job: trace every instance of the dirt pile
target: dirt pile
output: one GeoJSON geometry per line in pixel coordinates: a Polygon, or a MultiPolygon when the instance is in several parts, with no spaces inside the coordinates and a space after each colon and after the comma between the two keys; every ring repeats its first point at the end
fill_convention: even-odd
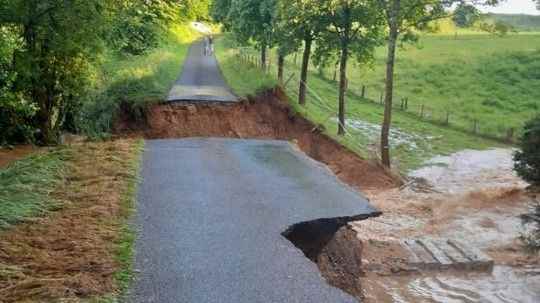
{"type": "Polygon", "coordinates": [[[284,94],[278,90],[270,90],[236,104],[193,104],[177,103],[153,105],[146,109],[142,119],[133,119],[131,115],[123,114],[116,128],[119,133],[141,135],[149,139],[195,137],[222,137],[252,139],[275,139],[292,141],[309,156],[328,165],[343,182],[363,190],[373,188],[381,189],[395,187],[397,184],[396,180],[383,169],[376,164],[361,158],[321,132],[316,125],[293,112],[286,102],[284,94]]]}

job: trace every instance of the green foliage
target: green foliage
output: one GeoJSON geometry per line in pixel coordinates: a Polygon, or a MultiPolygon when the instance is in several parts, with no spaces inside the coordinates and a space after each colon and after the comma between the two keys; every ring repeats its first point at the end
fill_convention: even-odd
{"type": "Polygon", "coordinates": [[[488,20],[493,20],[492,23],[496,21],[500,21],[510,25],[514,28],[519,31],[540,31],[540,16],[534,15],[525,15],[517,14],[519,15],[509,14],[487,14],[483,17],[488,20]]]}
{"type": "Polygon", "coordinates": [[[70,154],[68,150],[59,150],[36,154],[27,158],[15,162],[6,168],[0,170],[0,229],[8,227],[25,219],[37,216],[49,210],[59,207],[59,202],[55,200],[50,196],[55,187],[62,182],[65,168],[65,161],[70,154]]]}
{"type": "Polygon", "coordinates": [[[454,12],[453,19],[454,23],[459,27],[469,27],[473,25],[480,17],[480,13],[478,9],[474,6],[470,4],[464,3],[460,3],[456,8],[454,12]]]}
{"type": "Polygon", "coordinates": [[[230,30],[230,23],[228,18],[231,6],[233,0],[213,0],[210,7],[210,15],[214,21],[222,24],[226,30],[230,30]]]}
{"type": "Polygon", "coordinates": [[[125,57],[113,51],[106,52],[94,85],[85,98],[76,119],[77,130],[93,137],[99,137],[103,133],[111,132],[115,117],[123,105],[122,110],[127,110],[136,115],[140,113],[147,102],[158,102],[164,99],[168,91],[181,70],[183,62],[189,48],[189,44],[201,35],[184,24],[171,24],[167,38],[163,40],[157,48],[143,55],[135,57],[125,57]]]}
{"type": "Polygon", "coordinates": [[[48,1],[26,0],[11,0],[4,3],[0,17],[0,26],[10,26],[16,29],[17,39],[20,43],[13,52],[9,69],[14,75],[13,84],[10,89],[12,96],[31,101],[38,109],[33,121],[35,126],[40,129],[39,138],[42,143],[49,144],[57,142],[59,133],[70,104],[78,97],[83,94],[86,87],[91,69],[91,63],[101,46],[101,37],[107,5],[99,1],[72,1],[52,0],[48,1]]]}
{"type": "Polygon", "coordinates": [[[274,26],[276,7],[276,0],[232,0],[230,10],[227,18],[230,20],[230,29],[237,41],[246,44],[253,41],[257,47],[264,48],[272,46],[273,42],[274,26]]]}
{"type": "Polygon", "coordinates": [[[523,134],[519,143],[520,150],[515,153],[514,158],[515,163],[514,165],[514,169],[521,178],[535,186],[540,186],[540,116],[539,116],[527,122],[524,128],[523,134]]]}
{"type": "Polygon", "coordinates": [[[22,95],[12,92],[13,83],[16,77],[16,73],[10,69],[11,59],[14,51],[18,45],[17,33],[15,28],[7,26],[0,26],[0,39],[3,43],[0,46],[0,145],[15,142],[21,142],[32,141],[35,130],[31,125],[31,118],[37,109],[32,103],[24,99],[22,95]]]}
{"type": "Polygon", "coordinates": [[[208,21],[210,17],[210,12],[211,0],[185,0],[180,3],[180,10],[181,14],[185,19],[190,20],[204,21],[208,21]]]}

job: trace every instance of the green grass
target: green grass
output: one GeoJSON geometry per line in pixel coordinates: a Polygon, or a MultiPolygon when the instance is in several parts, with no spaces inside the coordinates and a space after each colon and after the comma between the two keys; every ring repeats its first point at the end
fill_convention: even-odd
{"type": "MultiPolygon", "coordinates": [[[[398,103],[403,96],[409,98],[409,110],[419,114],[422,104],[429,114],[440,120],[444,120],[448,111],[451,123],[472,131],[474,120],[478,120],[480,133],[504,137],[508,128],[520,129],[525,121],[540,111],[540,64],[540,34],[525,35],[519,34],[500,38],[489,35],[476,34],[474,35],[458,35],[457,41],[453,35],[427,35],[421,38],[419,45],[406,47],[398,50],[395,81],[395,99],[398,103]]],[[[361,66],[354,64],[348,71],[351,90],[359,92],[362,85],[366,85],[368,98],[378,100],[384,87],[386,49],[378,48],[373,66],[361,66]]],[[[327,69],[326,78],[331,78],[333,70],[327,69]]],[[[292,69],[298,68],[291,64],[292,69]]]]}
{"type": "Polygon", "coordinates": [[[94,87],[91,94],[84,101],[81,128],[87,133],[91,135],[110,131],[114,116],[122,102],[134,108],[144,105],[149,102],[158,102],[163,100],[179,75],[185,58],[192,42],[202,36],[187,24],[177,24],[172,26],[160,46],[147,54],[139,56],[122,56],[109,51],[104,57],[101,65],[96,74],[94,87]]]}
{"type": "Polygon", "coordinates": [[[48,211],[52,210],[61,206],[60,202],[52,198],[51,194],[56,187],[63,182],[65,166],[65,162],[70,156],[69,150],[65,149],[57,149],[52,151],[36,154],[17,161],[13,163],[6,168],[0,170],[0,229],[6,228],[30,218],[42,215],[48,211]]]}
{"type": "Polygon", "coordinates": [[[215,52],[220,64],[220,68],[228,83],[233,89],[235,93],[240,96],[245,96],[254,94],[257,90],[274,87],[277,83],[276,79],[270,75],[262,74],[259,69],[252,66],[240,66],[234,56],[234,42],[226,35],[215,41],[215,52]]]}
{"type": "Polygon", "coordinates": [[[142,153],[144,148],[144,140],[140,139],[137,145],[127,173],[127,184],[126,189],[122,196],[122,203],[121,207],[124,219],[121,223],[122,227],[121,232],[116,251],[116,259],[121,265],[119,271],[114,274],[119,287],[121,296],[125,294],[129,288],[134,277],[133,263],[134,261],[134,247],[136,236],[135,232],[130,224],[130,220],[133,214],[136,210],[136,197],[138,188],[142,153]]]}
{"type": "MultiPolygon", "coordinates": [[[[368,122],[370,127],[375,128],[374,135],[369,135],[364,131],[352,131],[352,136],[341,137],[337,136],[337,125],[334,119],[337,112],[337,85],[332,81],[320,77],[315,69],[310,69],[309,86],[318,96],[308,95],[307,106],[303,107],[298,105],[295,100],[295,95],[298,83],[297,76],[287,87],[287,92],[296,111],[318,124],[323,124],[327,133],[349,148],[366,157],[373,156],[369,150],[374,150],[378,143],[378,131],[376,127],[382,122],[383,110],[382,106],[364,101],[354,93],[349,92],[347,96],[347,117],[351,119],[368,122]]],[[[410,141],[402,144],[396,144],[392,150],[392,154],[397,162],[399,169],[403,172],[420,166],[426,160],[436,155],[447,154],[468,148],[483,149],[494,146],[501,146],[502,144],[448,128],[425,122],[410,114],[395,111],[393,117],[393,126],[410,137],[410,141]]],[[[253,94],[262,87],[274,83],[267,80],[270,76],[266,75],[256,68],[243,65],[238,61],[226,40],[222,39],[217,44],[217,55],[221,65],[235,67],[223,69],[224,74],[235,92],[241,95],[253,94]]],[[[289,57],[289,66],[287,73],[298,73],[297,68],[291,68],[293,58],[289,57]]]]}

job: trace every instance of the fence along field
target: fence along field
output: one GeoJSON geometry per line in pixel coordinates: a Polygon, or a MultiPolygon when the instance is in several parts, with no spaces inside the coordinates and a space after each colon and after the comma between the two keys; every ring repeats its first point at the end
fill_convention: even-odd
{"type": "MultiPolygon", "coordinates": [[[[525,121],[540,113],[540,90],[536,89],[540,84],[540,34],[534,33],[508,35],[502,38],[488,35],[436,35],[423,37],[420,47],[411,46],[398,55],[397,87],[394,99],[394,109],[426,122],[505,143],[514,143],[525,121]]],[[[348,102],[366,102],[382,105],[383,96],[383,61],[384,50],[378,50],[374,68],[351,68],[349,75],[348,93],[357,97],[348,102]]],[[[310,65],[311,77],[315,76],[330,82],[335,82],[335,67],[326,67],[322,70],[310,65]]],[[[289,72],[299,72],[300,55],[292,54],[287,57],[285,70],[289,72]]],[[[245,60],[259,67],[258,54],[249,48],[240,48],[240,54],[245,60]]],[[[269,72],[274,73],[276,57],[273,52],[268,61],[269,72]]]]}

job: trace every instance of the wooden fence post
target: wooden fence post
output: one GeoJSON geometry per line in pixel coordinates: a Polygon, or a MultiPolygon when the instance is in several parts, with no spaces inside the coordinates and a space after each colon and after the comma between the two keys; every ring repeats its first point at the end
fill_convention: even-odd
{"type": "Polygon", "coordinates": [[[446,113],[446,117],[445,124],[448,125],[449,125],[449,118],[450,114],[448,110],[446,113]]]}
{"type": "Polygon", "coordinates": [[[383,104],[384,92],[381,92],[380,97],[380,101],[379,99],[381,106],[383,104]]]}
{"type": "Polygon", "coordinates": [[[361,96],[361,98],[365,98],[365,85],[362,85],[361,96]]]}
{"type": "Polygon", "coordinates": [[[511,143],[515,142],[514,141],[514,133],[515,129],[511,127],[507,131],[506,138],[506,142],[511,143]]]}
{"type": "Polygon", "coordinates": [[[405,102],[405,110],[408,110],[408,97],[406,97],[405,102]]]}

